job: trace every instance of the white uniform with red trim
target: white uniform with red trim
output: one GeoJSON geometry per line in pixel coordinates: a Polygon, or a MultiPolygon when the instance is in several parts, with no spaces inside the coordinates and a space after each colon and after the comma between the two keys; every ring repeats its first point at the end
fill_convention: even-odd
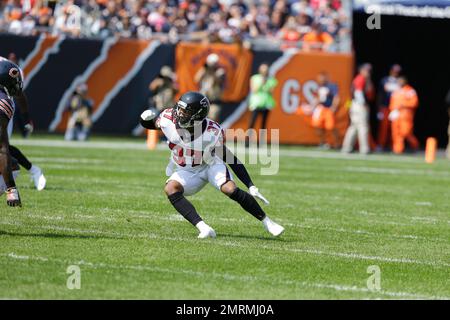
{"type": "Polygon", "coordinates": [[[171,154],[170,161],[166,169],[166,175],[169,177],[167,181],[174,180],[180,183],[184,189],[184,195],[188,196],[196,193],[202,189],[208,182],[218,189],[226,182],[233,179],[226,164],[220,158],[215,155],[215,148],[223,146],[224,140],[224,132],[220,125],[216,122],[210,119],[206,118],[206,125],[203,132],[197,138],[192,141],[188,139],[183,140],[180,135],[180,130],[176,125],[171,109],[165,109],[158,117],[155,124],[160,127],[167,139],[171,154]]]}
{"type": "MultiPolygon", "coordinates": [[[[13,116],[12,116],[9,121],[7,129],[9,139],[10,138],[11,138],[13,130],[13,116]]],[[[24,79],[24,74],[22,68],[19,67],[19,70],[21,74],[22,80],[22,81],[26,81],[24,79]]],[[[7,58],[0,56],[0,61],[9,61],[7,58]]],[[[14,100],[12,96],[10,99],[12,101],[13,107],[13,112],[15,109],[14,100]]]]}

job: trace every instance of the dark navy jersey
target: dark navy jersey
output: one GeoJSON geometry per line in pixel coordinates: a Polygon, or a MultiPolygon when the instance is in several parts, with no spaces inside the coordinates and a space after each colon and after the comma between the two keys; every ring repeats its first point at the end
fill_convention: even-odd
{"type": "Polygon", "coordinates": [[[14,104],[11,98],[2,90],[0,90],[0,113],[6,114],[5,115],[10,119],[13,117],[14,113],[14,104]]]}
{"type": "Polygon", "coordinates": [[[327,84],[320,86],[317,92],[319,101],[324,107],[329,108],[332,106],[333,101],[335,97],[338,93],[338,86],[332,83],[327,83],[327,84]]]}
{"type": "Polygon", "coordinates": [[[381,102],[383,106],[388,107],[390,103],[390,98],[393,92],[400,88],[398,84],[398,79],[394,77],[390,76],[386,76],[388,77],[384,77],[380,82],[380,85],[379,90],[381,93],[381,102]]]}

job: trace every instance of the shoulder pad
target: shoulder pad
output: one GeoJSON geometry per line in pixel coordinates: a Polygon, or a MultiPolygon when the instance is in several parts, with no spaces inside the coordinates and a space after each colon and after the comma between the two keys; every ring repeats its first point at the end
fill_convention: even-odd
{"type": "Polygon", "coordinates": [[[172,108],[168,108],[168,109],[163,110],[158,117],[156,121],[156,125],[160,127],[164,127],[172,123],[175,123],[175,120],[173,115],[172,108]]]}

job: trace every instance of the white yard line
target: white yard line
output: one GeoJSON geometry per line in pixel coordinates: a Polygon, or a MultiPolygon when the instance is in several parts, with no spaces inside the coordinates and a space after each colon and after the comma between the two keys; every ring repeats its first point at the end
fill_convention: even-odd
{"type": "MultiPolygon", "coordinates": [[[[111,149],[115,150],[119,149],[124,150],[148,150],[144,138],[142,142],[118,141],[89,141],[85,142],[69,141],[60,140],[46,139],[32,139],[13,139],[13,144],[20,146],[33,146],[50,147],[73,148],[100,149],[111,149]]],[[[342,154],[338,152],[330,152],[315,150],[295,150],[280,148],[280,156],[293,157],[318,158],[325,159],[358,160],[381,162],[423,163],[423,160],[421,156],[410,156],[370,155],[348,154],[342,154]]],[[[168,150],[166,143],[160,143],[157,148],[160,150],[168,150]]],[[[245,148],[241,147],[237,147],[236,150],[238,154],[244,152],[245,148]]],[[[254,154],[256,151],[248,151],[254,154]]]]}
{"type": "Polygon", "coordinates": [[[123,265],[99,263],[93,263],[82,259],[77,261],[73,260],[21,255],[12,252],[10,253],[0,253],[0,256],[21,261],[34,261],[56,263],[66,265],[75,265],[84,266],[96,269],[110,269],[123,270],[125,269],[137,271],[146,271],[173,274],[184,274],[202,278],[209,277],[218,278],[227,281],[237,281],[241,283],[246,282],[266,282],[279,284],[322,289],[328,289],[338,291],[345,291],[372,294],[400,298],[429,299],[442,299],[446,300],[450,299],[449,297],[441,296],[433,296],[417,293],[391,291],[387,290],[373,291],[367,288],[347,285],[289,280],[275,280],[269,277],[260,275],[256,276],[252,275],[236,275],[227,273],[215,272],[205,272],[186,269],[172,268],[163,268],[155,266],[141,265],[123,265]]]}
{"type": "Polygon", "coordinates": [[[415,205],[420,206],[431,206],[434,205],[430,202],[415,202],[415,205]]]}
{"type": "MultiPolygon", "coordinates": [[[[356,253],[351,253],[330,251],[326,251],[315,249],[307,249],[280,247],[273,247],[265,245],[259,245],[258,248],[267,250],[296,253],[303,253],[324,256],[328,256],[353,260],[362,260],[377,261],[391,263],[409,264],[418,265],[424,265],[436,267],[442,267],[446,268],[450,267],[450,263],[420,260],[405,258],[395,258],[379,256],[374,256],[356,253]]],[[[35,228],[45,230],[64,231],[85,234],[94,234],[125,238],[137,238],[184,242],[193,242],[199,244],[197,239],[182,237],[168,237],[153,233],[127,233],[88,229],[82,229],[72,228],[50,225],[32,226],[35,228]]],[[[249,246],[236,243],[237,242],[223,241],[215,241],[215,245],[230,247],[249,248],[249,246]]],[[[0,221],[0,225],[23,226],[25,225],[17,221],[13,222],[0,221]]]]}
{"type": "Polygon", "coordinates": [[[428,170],[410,169],[388,168],[366,167],[346,167],[338,170],[348,171],[346,172],[369,173],[383,174],[396,175],[400,175],[405,176],[403,175],[424,176],[436,176],[442,178],[450,177],[450,172],[438,171],[440,172],[428,170]]]}
{"type": "MultiPolygon", "coordinates": [[[[386,238],[415,240],[445,242],[450,240],[443,238],[418,236],[413,234],[389,234],[370,231],[357,229],[349,229],[338,227],[327,226],[327,221],[317,218],[315,222],[320,222],[325,226],[318,226],[301,223],[292,223],[284,219],[276,219],[286,227],[326,231],[330,231],[336,233],[343,233],[380,238],[386,238]]],[[[109,216],[109,217],[78,214],[63,216],[55,215],[51,216],[36,214],[24,213],[21,215],[34,219],[53,220],[57,221],[78,219],[83,220],[93,220],[109,222],[114,222],[121,221],[125,218],[134,219],[144,219],[151,220],[153,219],[165,221],[182,221],[183,219],[180,215],[176,214],[163,216],[154,212],[146,211],[137,211],[138,214],[132,214],[133,210],[126,210],[127,215],[119,218],[109,216]]],[[[211,222],[216,221],[222,221],[234,223],[240,223],[245,220],[241,219],[218,217],[207,217],[211,222]]],[[[102,208],[100,212],[110,212],[111,214],[120,213],[118,214],[124,213],[124,210],[118,209],[102,208]]],[[[381,224],[390,224],[390,222],[388,223],[381,222],[381,224]]],[[[379,223],[377,220],[375,223],[379,223]]],[[[414,224],[408,224],[409,226],[414,224]]]]}
{"type": "Polygon", "coordinates": [[[409,219],[411,223],[404,223],[393,221],[391,220],[394,219],[399,218],[399,213],[386,213],[388,212],[380,213],[371,212],[363,211],[354,213],[363,216],[378,217],[376,218],[383,217],[390,219],[388,221],[374,220],[369,220],[366,222],[373,223],[381,223],[397,225],[402,226],[406,226],[423,225],[424,223],[431,224],[437,224],[439,223],[450,224],[450,220],[442,219],[438,217],[420,216],[401,216],[406,219],[409,219]]]}
{"type": "MultiPolygon", "coordinates": [[[[128,168],[120,167],[122,168],[107,166],[96,166],[86,165],[88,166],[83,166],[82,170],[86,173],[87,172],[116,172],[129,173],[133,171],[128,168]]],[[[63,169],[69,171],[78,171],[80,170],[80,166],[78,166],[74,163],[64,164],[53,163],[51,164],[47,164],[45,165],[45,169],[63,169]]],[[[64,177],[65,181],[67,177],[64,177]]]]}
{"type": "MultiPolygon", "coordinates": [[[[40,219],[53,221],[74,220],[92,220],[104,222],[115,222],[122,221],[127,218],[132,219],[161,220],[159,221],[183,221],[184,219],[178,214],[173,214],[164,216],[150,212],[140,212],[140,214],[130,214],[130,210],[128,210],[126,216],[118,218],[109,216],[109,217],[89,215],[77,214],[64,216],[56,215],[49,216],[47,215],[33,214],[25,213],[20,215],[23,216],[34,219],[40,219]]],[[[326,226],[317,226],[305,224],[291,223],[286,220],[281,219],[277,219],[283,226],[288,227],[334,232],[335,233],[342,233],[379,238],[385,238],[414,240],[448,242],[448,239],[432,237],[427,237],[410,234],[389,234],[357,229],[349,229],[326,226]]],[[[208,217],[209,222],[222,221],[234,223],[243,223],[243,219],[216,217],[208,217]]],[[[124,211],[120,209],[105,209],[101,212],[123,213],[124,211]]],[[[318,220],[323,221],[325,220],[319,219],[318,220]]]]}
{"type": "Polygon", "coordinates": [[[39,162],[47,164],[48,163],[64,163],[85,164],[90,164],[88,165],[97,164],[102,164],[106,163],[106,160],[99,159],[85,158],[81,158],[75,157],[71,158],[51,157],[38,157],[34,156],[33,158],[33,162],[39,162]]]}
{"type": "Polygon", "coordinates": [[[14,139],[13,137],[12,142],[14,145],[23,146],[51,147],[61,148],[94,149],[111,149],[116,150],[120,149],[125,150],[123,149],[140,150],[147,150],[146,146],[145,141],[141,142],[143,143],[115,141],[116,142],[82,141],[66,141],[61,138],[61,140],[39,139],[14,139]]]}

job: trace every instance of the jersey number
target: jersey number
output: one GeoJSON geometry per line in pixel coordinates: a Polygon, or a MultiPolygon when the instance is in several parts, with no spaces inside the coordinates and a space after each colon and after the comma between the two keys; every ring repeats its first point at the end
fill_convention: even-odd
{"type": "Polygon", "coordinates": [[[191,166],[194,167],[200,165],[202,162],[202,152],[200,151],[190,149],[186,148],[185,150],[180,146],[179,145],[175,145],[171,143],[169,146],[173,151],[173,159],[175,163],[183,167],[186,166],[186,156],[187,156],[191,157],[192,161],[191,166]]]}

